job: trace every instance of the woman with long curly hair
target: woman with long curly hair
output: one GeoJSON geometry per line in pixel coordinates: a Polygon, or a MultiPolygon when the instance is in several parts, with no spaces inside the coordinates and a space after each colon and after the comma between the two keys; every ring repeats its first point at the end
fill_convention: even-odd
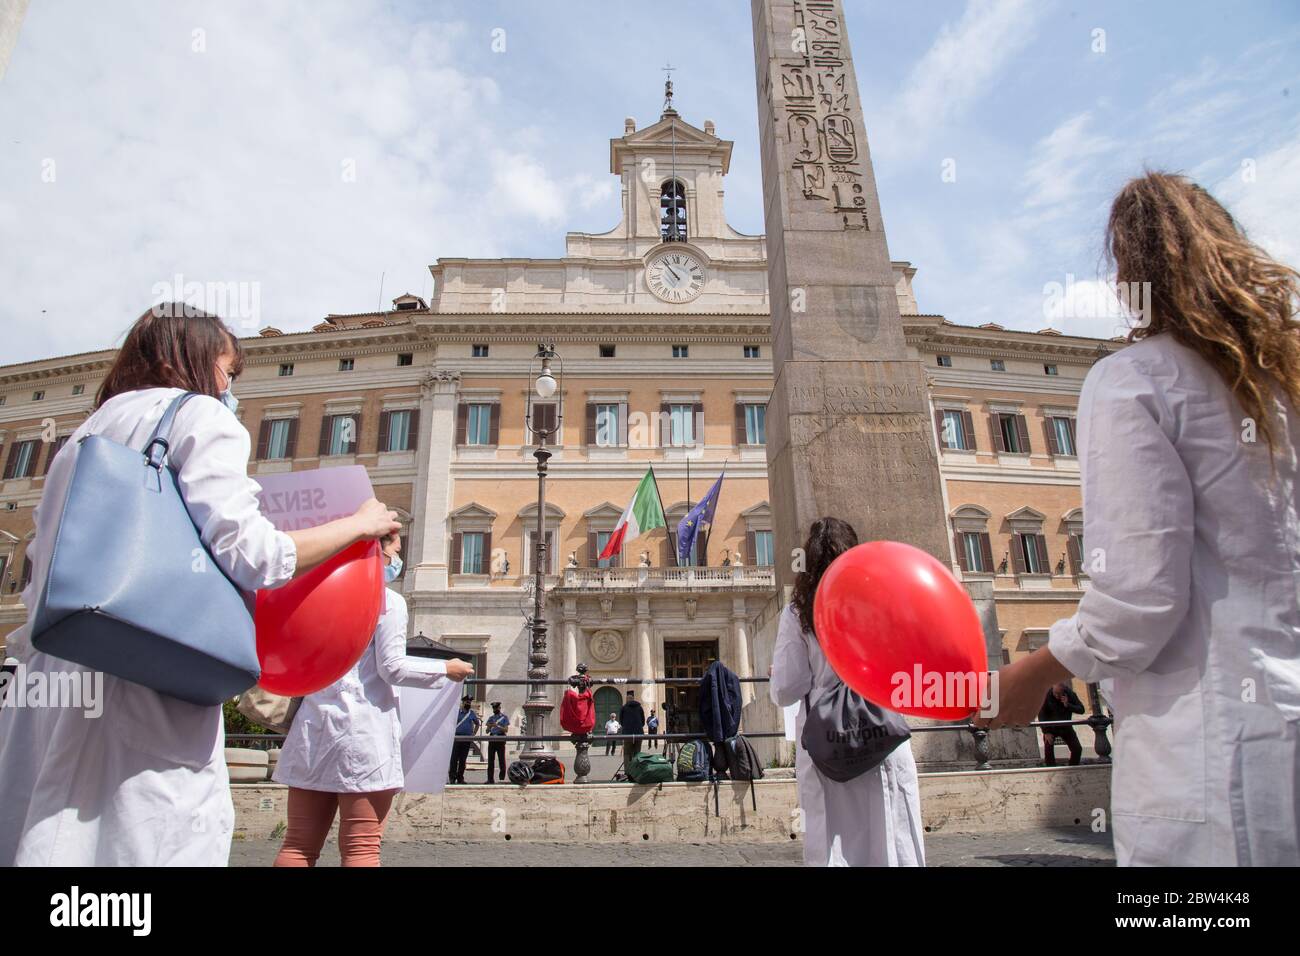
{"type": "MultiPolygon", "coordinates": [[[[801,744],[797,747],[796,768],[800,806],[804,814],[804,856],[807,866],[920,866],[925,864],[917,772],[909,742],[905,742],[892,751],[880,765],[844,783],[823,776],[801,744]]],[[[853,527],[832,516],[814,522],[804,546],[805,568],[797,576],[792,599],[780,616],[770,681],[770,697],[780,708],[800,703],[795,739],[801,738],[808,698],[834,688],[840,681],[824,655],[813,627],[813,605],[817,587],[828,566],[840,555],[859,543],[853,527]]]]}
{"type": "Polygon", "coordinates": [[[1131,345],[1097,363],[1084,383],[1079,410],[1084,513],[1084,565],[1092,581],[1074,616],[1053,625],[1047,646],[1000,670],[999,712],[994,726],[1032,720],[1048,686],[1073,674],[1086,681],[1110,681],[1117,727],[1112,786],[1113,835],[1120,865],[1272,865],[1300,863],[1300,507],[1296,466],[1300,437],[1300,325],[1297,321],[1298,274],[1253,245],[1227,211],[1208,192],[1182,176],[1152,173],[1127,183],[1112,204],[1106,239],[1121,291],[1147,289],[1143,319],[1128,337],[1131,345]]]}

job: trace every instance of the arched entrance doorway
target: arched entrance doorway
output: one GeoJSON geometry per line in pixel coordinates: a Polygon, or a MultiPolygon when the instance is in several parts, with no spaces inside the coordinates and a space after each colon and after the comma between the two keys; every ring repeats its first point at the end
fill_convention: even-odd
{"type": "Polygon", "coordinates": [[[599,686],[594,693],[594,702],[596,722],[593,736],[603,737],[605,733],[605,725],[609,718],[610,713],[617,715],[622,707],[622,696],[617,688],[610,686],[599,686]]]}

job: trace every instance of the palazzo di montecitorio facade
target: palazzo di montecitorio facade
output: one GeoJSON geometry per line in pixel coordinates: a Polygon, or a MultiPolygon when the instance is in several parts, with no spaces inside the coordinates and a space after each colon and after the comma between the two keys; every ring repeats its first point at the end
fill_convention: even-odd
{"type": "MultiPolygon", "coordinates": [[[[420,635],[475,655],[480,676],[526,678],[538,476],[525,414],[538,345],[553,345],[562,362],[562,387],[550,403],[532,402],[541,426],[563,419],[551,449],[547,495],[549,667],[552,677],[570,675],[580,660],[598,677],[695,677],[717,658],[742,677],[766,675],[782,596],[775,586],[772,517],[766,474],[765,409],[772,382],[765,237],[738,233],[727,224],[722,200],[734,144],[683,120],[672,107],[641,131],[631,118],[610,145],[609,169],[622,183],[622,220],[608,233],[569,232],[563,258],[437,259],[431,301],[403,294],[384,312],[330,315],[308,331],[289,333],[270,326],[241,340],[246,356],[238,413],[253,439],[252,475],[353,464],[366,466],[378,497],[398,511],[403,524],[404,572],[397,584],[409,604],[412,640],[420,635]],[[723,471],[726,475],[713,524],[684,567],[663,528],[634,540],[611,562],[597,557],[642,477],[652,465],[671,531],[723,471]]],[[[1040,646],[1051,623],[1070,614],[1087,584],[1075,422],[1079,391],[1091,364],[1121,345],[1114,341],[956,324],[918,309],[910,262],[893,262],[907,342],[926,366],[956,574],[992,583],[1004,662],[1040,646]]],[[[26,618],[21,592],[31,569],[26,557],[47,467],[61,443],[87,415],[114,352],[107,350],[0,366],[0,641],[26,618]]],[[[676,730],[695,723],[695,688],[635,686],[646,707],[669,704],[676,730]]],[[[747,685],[746,723],[754,730],[781,729],[762,685],[747,685]]],[[[477,688],[479,700],[501,700],[518,733],[525,687],[477,688]]],[[[598,725],[623,702],[625,686],[597,689],[598,725]]]]}

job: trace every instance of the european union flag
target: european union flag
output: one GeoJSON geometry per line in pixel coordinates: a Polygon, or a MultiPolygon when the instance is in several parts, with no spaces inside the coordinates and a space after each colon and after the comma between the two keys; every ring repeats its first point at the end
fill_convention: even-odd
{"type": "Polygon", "coordinates": [[[725,471],[697,505],[689,511],[679,524],[677,530],[677,545],[679,565],[687,564],[697,535],[702,530],[706,531],[711,527],[725,473],[725,471]]]}

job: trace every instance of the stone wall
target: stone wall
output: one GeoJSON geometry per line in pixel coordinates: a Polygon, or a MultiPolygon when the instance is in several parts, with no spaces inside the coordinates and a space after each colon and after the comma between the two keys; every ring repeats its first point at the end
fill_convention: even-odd
{"type": "MultiPolygon", "coordinates": [[[[787,778],[758,781],[755,786],[756,811],[747,784],[724,783],[719,790],[720,817],[714,814],[713,788],[706,784],[671,783],[658,786],[603,784],[528,787],[472,785],[452,788],[441,796],[400,794],[389,820],[385,838],[398,841],[497,840],[603,842],[779,842],[798,838],[796,781],[787,778]]],[[[920,777],[923,818],[927,832],[984,832],[1092,824],[1096,809],[1110,807],[1110,769],[1108,765],[1069,767],[925,774],[920,777]]],[[[250,840],[278,839],[286,814],[287,789],[275,784],[232,784],[236,813],[235,839],[250,840]]]]}

